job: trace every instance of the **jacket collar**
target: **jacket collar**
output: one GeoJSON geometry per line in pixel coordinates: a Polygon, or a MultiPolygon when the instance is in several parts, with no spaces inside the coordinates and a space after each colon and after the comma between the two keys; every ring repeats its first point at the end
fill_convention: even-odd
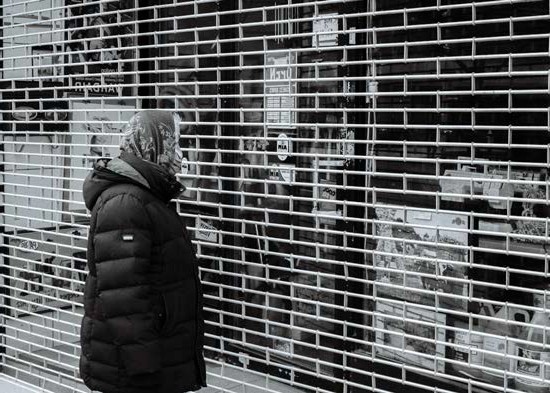
{"type": "MultiPolygon", "coordinates": [[[[185,188],[180,182],[163,167],[157,164],[144,160],[126,152],[121,152],[119,160],[126,164],[126,166],[122,165],[118,166],[123,172],[118,174],[131,179],[135,182],[149,189],[158,197],[165,202],[169,202],[173,198],[184,192],[185,188]]],[[[116,161],[113,169],[117,169],[116,161]]],[[[106,166],[111,170],[111,165],[106,166]]]]}
{"type": "Polygon", "coordinates": [[[178,182],[176,178],[168,173],[168,171],[159,165],[143,160],[129,153],[122,152],[120,157],[111,160],[105,159],[98,160],[94,165],[94,169],[86,179],[83,186],[83,192],[85,203],[88,209],[91,211],[98,197],[106,189],[115,184],[134,184],[147,189],[163,202],[167,203],[185,190],[185,186],[178,182]]]}

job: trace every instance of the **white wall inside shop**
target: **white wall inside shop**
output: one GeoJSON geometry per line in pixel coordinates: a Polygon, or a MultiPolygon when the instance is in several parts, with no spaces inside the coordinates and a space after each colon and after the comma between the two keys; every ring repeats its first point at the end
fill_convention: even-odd
{"type": "Polygon", "coordinates": [[[21,0],[3,0],[3,60],[4,64],[3,79],[28,78],[37,76],[38,68],[43,61],[49,61],[53,56],[39,56],[41,46],[52,45],[52,49],[63,42],[63,0],[43,0],[30,2],[21,0]]]}
{"type": "Polygon", "coordinates": [[[62,207],[63,167],[62,147],[51,143],[50,138],[45,136],[4,136],[4,152],[3,162],[5,163],[3,180],[5,193],[4,200],[5,210],[4,225],[8,226],[8,231],[12,226],[34,228],[51,226],[60,221],[62,207]]]}
{"type": "MultiPolygon", "coordinates": [[[[3,202],[5,206],[4,225],[14,225],[33,228],[52,225],[51,221],[59,221],[59,214],[53,211],[60,211],[62,168],[62,148],[53,141],[51,137],[22,132],[18,128],[18,136],[3,136],[4,148],[3,159],[5,172],[2,178],[5,194],[3,202]]],[[[41,79],[40,70],[44,70],[44,65],[60,59],[50,53],[63,41],[63,0],[43,0],[30,2],[19,0],[4,0],[3,5],[3,66],[2,79],[7,80],[20,80],[41,79]]],[[[2,113],[2,120],[6,120],[7,113],[2,113]]],[[[17,101],[11,104],[18,108],[17,101]]]]}
{"type": "MultiPolygon", "coordinates": [[[[47,379],[58,381],[48,387],[61,393],[62,385],[68,386],[66,391],[85,390],[74,374],[78,357],[78,329],[80,318],[80,308],[74,306],[68,309],[45,308],[40,315],[24,315],[16,312],[13,306],[17,300],[17,290],[22,284],[30,290],[33,285],[16,273],[23,267],[25,257],[19,254],[19,266],[15,260],[9,237],[3,238],[10,246],[11,261],[4,254],[2,264],[13,270],[9,285],[12,289],[2,300],[10,311],[2,316],[2,325],[5,330],[2,343],[6,349],[2,371],[4,375],[14,377],[20,382],[25,382],[48,389],[47,379]]],[[[42,135],[38,132],[17,128],[12,123],[14,134],[8,135],[4,134],[2,140],[4,147],[2,154],[4,169],[1,179],[4,186],[3,204],[5,209],[2,222],[7,232],[31,230],[35,228],[55,227],[61,220],[63,205],[64,154],[66,138],[48,135],[42,135]]],[[[37,1],[3,0],[3,62],[2,79],[16,81],[40,80],[45,76],[41,73],[52,63],[62,68],[63,56],[57,56],[56,52],[61,50],[64,38],[63,24],[64,0],[41,0],[37,1]]],[[[6,112],[2,113],[2,121],[17,107],[19,111],[25,103],[14,101],[6,112]]],[[[21,240],[14,237],[15,247],[21,247],[21,240]]],[[[28,269],[31,273],[33,268],[29,265],[28,269]]],[[[51,289],[53,294],[59,289],[51,289]]]]}

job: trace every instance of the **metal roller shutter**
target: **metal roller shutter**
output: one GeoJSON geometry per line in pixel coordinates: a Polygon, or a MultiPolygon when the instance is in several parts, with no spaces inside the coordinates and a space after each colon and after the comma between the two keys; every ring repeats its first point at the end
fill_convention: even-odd
{"type": "Polygon", "coordinates": [[[87,214],[80,189],[94,159],[117,156],[120,131],[133,113],[142,108],[159,108],[180,113],[180,144],[186,155],[179,177],[188,189],[175,202],[193,234],[206,298],[207,346],[211,391],[316,392],[550,392],[549,226],[550,102],[550,9],[548,0],[358,0],[338,1],[276,0],[171,1],[2,0],[2,56],[0,68],[2,235],[2,372],[8,378],[52,392],[87,392],[77,373],[82,286],[86,275],[87,214]]]}

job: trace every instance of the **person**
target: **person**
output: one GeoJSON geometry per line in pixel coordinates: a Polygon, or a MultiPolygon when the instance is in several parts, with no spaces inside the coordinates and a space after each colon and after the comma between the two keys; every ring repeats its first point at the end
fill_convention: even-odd
{"type": "Polygon", "coordinates": [[[197,261],[187,231],[175,209],[168,202],[184,190],[175,175],[180,169],[182,153],[179,147],[179,117],[172,113],[159,110],[147,110],[136,113],[126,127],[122,139],[120,157],[98,160],[83,186],[84,201],[91,214],[87,259],[89,271],[84,289],[84,314],[81,325],[81,337],[80,376],[90,389],[104,393],[179,393],[198,390],[206,385],[204,357],[202,353],[204,325],[202,317],[202,293],[197,261]]]}

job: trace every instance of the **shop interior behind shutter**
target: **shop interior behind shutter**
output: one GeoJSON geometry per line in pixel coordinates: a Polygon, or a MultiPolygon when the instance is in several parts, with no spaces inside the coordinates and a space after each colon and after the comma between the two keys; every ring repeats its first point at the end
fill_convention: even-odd
{"type": "Polygon", "coordinates": [[[146,1],[4,0],[2,4],[1,116],[2,150],[2,374],[55,393],[88,392],[78,377],[79,330],[83,284],[86,276],[87,213],[82,201],[81,183],[96,158],[116,156],[123,124],[139,109],[160,108],[180,113],[180,144],[186,155],[178,178],[188,188],[175,203],[189,229],[200,260],[206,311],[206,348],[211,386],[227,391],[382,392],[550,392],[550,357],[542,327],[547,325],[548,252],[549,72],[550,13],[548,0],[467,1],[421,0],[301,1],[292,0],[162,1],[152,5],[146,1]]]}

